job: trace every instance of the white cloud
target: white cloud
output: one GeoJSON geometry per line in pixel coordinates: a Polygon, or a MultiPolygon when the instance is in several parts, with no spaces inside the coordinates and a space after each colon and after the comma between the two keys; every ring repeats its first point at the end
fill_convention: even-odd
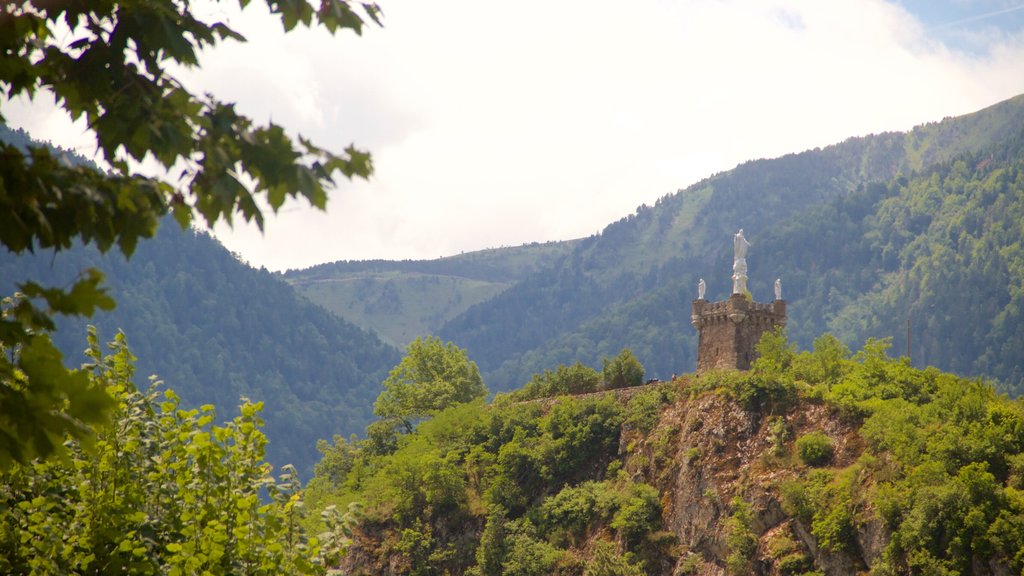
{"type": "Polygon", "coordinates": [[[265,237],[243,227],[217,231],[223,242],[255,264],[281,269],[340,259],[429,258],[481,248],[590,235],[643,204],[751,158],[771,157],[837,142],[854,135],[909,128],[916,124],[970,112],[1024,91],[1024,39],[1019,32],[996,35],[983,55],[968,55],[946,48],[906,10],[880,0],[791,1],[731,0],[639,0],[631,3],[573,0],[515,2],[382,0],[387,28],[332,37],[322,31],[279,32],[280,24],[250,8],[245,15],[227,17],[251,41],[245,45],[225,44],[204,57],[202,69],[187,72],[189,86],[238,103],[239,109],[263,121],[270,119],[336,150],[354,142],[373,151],[377,172],[370,182],[341,183],[324,215],[297,204],[268,219],[265,237]]]}

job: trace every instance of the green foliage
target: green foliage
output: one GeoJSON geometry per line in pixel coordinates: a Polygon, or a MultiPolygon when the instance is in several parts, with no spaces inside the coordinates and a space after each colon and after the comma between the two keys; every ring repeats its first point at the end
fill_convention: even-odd
{"type": "MultiPolygon", "coordinates": [[[[344,482],[356,464],[360,450],[359,441],[354,437],[348,441],[340,436],[335,435],[332,444],[321,438],[317,443],[317,449],[322,455],[321,460],[314,466],[314,475],[318,480],[318,482],[328,486],[336,485],[344,482]]],[[[308,490],[312,486],[307,486],[308,490]]]]}
{"type": "MultiPolygon", "coordinates": [[[[114,402],[103,387],[95,384],[84,370],[64,370],[60,351],[54,346],[46,332],[51,326],[48,318],[53,309],[46,312],[38,311],[26,297],[18,296],[0,301],[0,332],[6,336],[0,339],[0,431],[0,470],[8,469],[15,462],[26,463],[37,457],[47,457],[55,453],[62,453],[65,435],[90,445],[94,435],[92,426],[106,423],[114,402]],[[34,331],[21,331],[24,326],[34,326],[34,331]]],[[[100,278],[98,272],[77,283],[70,294],[80,293],[83,284],[93,291],[100,278]]],[[[52,297],[60,300],[73,298],[59,293],[52,297]]]]}
{"type": "Polygon", "coordinates": [[[9,573],[234,574],[321,574],[345,553],[354,516],[331,513],[327,531],[319,538],[308,538],[299,526],[304,510],[296,470],[287,466],[277,479],[262,459],[266,440],[260,429],[262,403],[243,402],[238,418],[218,426],[213,405],[185,411],[172,391],[139,393],[133,382],[133,358],[122,335],[117,336],[108,355],[102,355],[94,336],[90,338],[89,355],[93,362],[84,371],[92,386],[104,387],[117,402],[110,427],[99,430],[91,451],[84,451],[78,441],[68,440],[65,458],[14,464],[0,476],[0,507],[6,512],[0,531],[0,572],[9,573]]]}
{"type": "Polygon", "coordinates": [[[644,572],[641,567],[634,564],[630,561],[629,555],[622,555],[617,552],[613,543],[599,540],[594,543],[592,559],[588,563],[584,572],[584,576],[643,576],[644,572]]]}
{"type": "Polygon", "coordinates": [[[726,564],[729,574],[750,574],[758,542],[757,536],[753,531],[753,513],[750,504],[737,497],[732,500],[732,512],[725,522],[725,537],[728,553],[726,564]]]}
{"type": "Polygon", "coordinates": [[[809,466],[823,466],[828,464],[832,461],[834,450],[833,443],[830,437],[820,431],[816,431],[803,435],[796,440],[796,445],[797,453],[803,463],[809,466]]]}
{"type": "Polygon", "coordinates": [[[769,539],[766,546],[768,554],[775,562],[778,572],[784,576],[793,576],[807,573],[813,566],[813,560],[804,550],[802,546],[792,535],[789,530],[785,529],[774,534],[769,539]]]}
{"type": "Polygon", "coordinates": [[[846,375],[850,366],[849,358],[850,352],[848,347],[831,334],[824,334],[814,340],[812,352],[804,352],[796,355],[793,361],[793,372],[796,379],[806,382],[812,382],[822,384],[826,389],[838,382],[846,375]]]}
{"type": "Polygon", "coordinates": [[[553,371],[547,369],[541,374],[535,374],[523,388],[509,394],[512,399],[519,401],[569,394],[578,394],[598,391],[603,377],[597,371],[578,362],[570,366],[561,365],[553,371]]]}
{"type": "MultiPolygon", "coordinates": [[[[1024,568],[1024,540],[1018,536],[1023,525],[1017,480],[1024,446],[1024,405],[999,395],[989,383],[964,379],[930,368],[922,370],[911,368],[905,358],[894,360],[886,356],[888,342],[871,340],[850,360],[842,349],[828,343],[808,356],[798,355],[796,370],[820,377],[807,382],[807,389],[856,422],[862,421],[860,432],[868,449],[855,464],[841,471],[809,470],[802,478],[780,484],[782,508],[809,529],[820,547],[839,553],[857,549],[854,537],[869,513],[876,513],[891,533],[888,546],[871,571],[883,574],[910,573],[959,574],[972,573],[979,562],[1006,565],[1012,572],[1024,568]],[[836,370],[820,369],[824,350],[836,370]]],[[[797,439],[797,450],[804,462],[815,467],[831,460],[832,443],[824,434],[812,432],[797,439]]]]}
{"type": "Polygon", "coordinates": [[[679,390],[674,383],[668,382],[659,385],[650,390],[646,390],[635,395],[627,402],[625,424],[645,434],[649,433],[657,423],[662,409],[675,400],[679,390]]]}
{"type": "Polygon", "coordinates": [[[660,496],[656,488],[646,484],[630,484],[628,490],[611,523],[611,527],[617,530],[626,547],[632,549],[646,536],[655,532],[661,523],[661,507],[660,496]]]}
{"type": "Polygon", "coordinates": [[[571,481],[590,467],[600,470],[604,469],[611,455],[616,453],[624,415],[622,407],[611,397],[603,397],[592,401],[580,402],[563,400],[556,403],[545,418],[540,420],[545,442],[534,447],[534,454],[545,479],[555,484],[571,481]]]}
{"type": "Polygon", "coordinates": [[[605,388],[612,389],[636,386],[643,384],[644,368],[635,357],[630,349],[625,348],[613,359],[604,358],[602,374],[605,388]]]}
{"type": "Polygon", "coordinates": [[[797,388],[792,378],[777,374],[752,371],[715,370],[701,373],[693,383],[687,387],[689,394],[695,395],[708,391],[715,391],[738,402],[749,410],[765,410],[770,413],[789,406],[797,399],[797,388]]]}
{"type": "Polygon", "coordinates": [[[507,541],[508,551],[502,563],[502,574],[508,576],[545,576],[551,574],[565,553],[538,538],[534,525],[526,518],[511,521],[507,527],[508,537],[507,541]]]}
{"type": "Polygon", "coordinates": [[[407,432],[411,432],[416,421],[459,403],[464,403],[486,396],[487,392],[475,363],[469,360],[465,352],[452,343],[442,343],[438,337],[418,338],[409,344],[406,355],[382,384],[385,389],[374,403],[374,412],[379,416],[393,421],[407,432]]]}
{"type": "Polygon", "coordinates": [[[688,553],[679,566],[679,573],[685,575],[697,574],[703,562],[703,558],[700,554],[692,553],[688,553]]]}
{"type": "MultiPolygon", "coordinates": [[[[340,156],[322,149],[300,136],[296,144],[279,125],[260,126],[210,95],[192,95],[173,74],[176,66],[196,66],[198,53],[226,39],[245,41],[243,37],[222,22],[203,22],[174,0],[140,0],[116,3],[53,4],[16,0],[2,7],[4,64],[0,69],[0,85],[6,101],[47,92],[71,119],[84,118],[96,138],[97,151],[108,168],[105,172],[67,161],[41,146],[0,143],[0,244],[15,254],[43,249],[64,250],[79,242],[93,244],[103,253],[116,245],[126,257],[133,253],[139,240],[153,237],[161,217],[170,211],[184,229],[197,214],[210,226],[238,215],[263,227],[262,202],[276,212],[288,198],[301,197],[322,210],[335,172],[366,178],[373,172],[369,154],[351,146],[340,156]],[[151,160],[168,171],[186,166],[179,177],[180,186],[139,174],[134,167],[151,160]]],[[[91,423],[104,420],[104,408],[113,402],[82,388],[83,377],[65,367],[60,356],[47,340],[55,315],[90,316],[95,308],[110,309],[114,303],[98,288],[99,272],[90,269],[69,288],[44,287],[31,281],[19,285],[23,296],[14,301],[0,324],[0,411],[17,425],[4,425],[0,447],[0,468],[57,452],[55,439],[68,432],[85,439],[91,423]],[[67,399],[66,411],[56,399],[67,399]]],[[[304,0],[267,3],[287,29],[316,22],[333,33],[339,28],[361,32],[365,17],[378,22],[378,7],[365,2],[357,12],[346,0],[325,0],[316,11],[304,0]]]]}
{"type": "Polygon", "coordinates": [[[619,442],[626,409],[611,395],[581,397],[562,397],[549,404],[511,402],[484,406],[481,401],[457,405],[439,412],[399,438],[394,451],[383,453],[367,448],[369,441],[357,441],[354,452],[343,442],[337,452],[329,450],[310,487],[317,486],[317,502],[365,501],[367,521],[391,536],[382,541],[401,543],[382,547],[379,557],[411,566],[431,566],[434,573],[456,573],[497,574],[543,574],[625,569],[634,574],[666,560],[673,538],[661,533],[661,502],[656,488],[633,481],[617,467],[619,442]],[[613,533],[630,556],[609,566],[589,547],[606,532],[613,533]],[[341,455],[352,459],[347,478],[340,481],[329,478],[341,455]]]}
{"type": "Polygon", "coordinates": [[[507,520],[506,511],[499,506],[493,506],[488,514],[485,526],[480,538],[480,543],[475,553],[476,565],[482,576],[501,576],[504,559],[507,553],[505,524],[507,520]]]}
{"type": "Polygon", "coordinates": [[[608,519],[617,504],[614,500],[614,492],[603,482],[587,481],[575,486],[568,486],[556,494],[545,499],[539,507],[538,515],[546,532],[554,537],[556,541],[569,542],[577,545],[587,536],[591,528],[608,519]]]}
{"type": "Polygon", "coordinates": [[[784,418],[780,416],[776,416],[769,420],[769,440],[772,446],[771,455],[775,457],[780,457],[784,455],[785,451],[785,443],[790,435],[784,418]]]}
{"type": "Polygon", "coordinates": [[[764,333],[757,342],[756,349],[758,357],[752,364],[752,370],[760,374],[782,377],[790,376],[792,365],[796,356],[796,347],[788,342],[784,327],[779,327],[774,331],[764,333]]]}

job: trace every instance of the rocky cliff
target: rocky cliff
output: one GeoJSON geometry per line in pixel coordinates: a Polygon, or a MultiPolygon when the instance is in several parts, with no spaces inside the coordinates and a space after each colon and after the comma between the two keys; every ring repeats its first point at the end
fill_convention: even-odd
{"type": "Polygon", "coordinates": [[[385,453],[374,454],[368,445],[354,445],[344,482],[310,488],[330,493],[335,502],[366,501],[368,511],[342,568],[352,574],[633,574],[699,575],[1016,574],[1024,567],[1024,404],[996,394],[991,386],[885,357],[885,343],[871,342],[854,357],[827,336],[812,351],[798,354],[775,339],[750,371],[713,371],[642,387],[522,402],[500,396],[490,405],[462,406],[436,415],[385,453]]]}

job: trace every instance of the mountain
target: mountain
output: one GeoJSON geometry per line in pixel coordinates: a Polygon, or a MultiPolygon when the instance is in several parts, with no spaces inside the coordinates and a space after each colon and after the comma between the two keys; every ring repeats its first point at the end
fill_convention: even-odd
{"type": "Polygon", "coordinates": [[[853,347],[870,337],[892,337],[898,351],[906,348],[906,320],[910,318],[912,362],[1000,380],[1004,389],[1019,394],[1024,384],[1020,363],[1024,269],[1020,255],[1023,188],[1018,180],[1024,124],[1024,95],[972,114],[921,126],[910,131],[853,138],[836,145],[770,160],[754,160],[664,197],[577,243],[569,255],[442,325],[436,333],[466,349],[480,367],[491,390],[505,390],[521,385],[542,369],[579,360],[592,365],[628,346],[655,376],[663,378],[695,367],[696,333],[690,326],[690,305],[699,277],[707,279],[709,300],[725,299],[731,287],[732,235],[741,227],[752,244],[748,256],[750,289],[756,301],[770,301],[774,279],[782,278],[793,340],[805,349],[823,331],[835,332],[853,347]]]}
{"type": "Polygon", "coordinates": [[[355,262],[326,265],[285,275],[302,293],[339,315],[400,343],[428,332],[459,344],[478,363],[490,389],[501,391],[520,386],[541,370],[579,360],[594,367],[628,346],[656,377],[665,378],[695,367],[696,334],[688,318],[698,279],[706,278],[709,299],[725,299],[731,286],[731,236],[741,227],[753,244],[748,255],[750,287],[755,300],[771,300],[773,280],[781,278],[789,308],[790,338],[806,349],[821,332],[833,332],[854,348],[870,337],[887,337],[918,366],[933,364],[943,369],[995,379],[1008,393],[1024,393],[1019,334],[1024,333],[1019,290],[1024,278],[1020,259],[1022,188],[1017,181],[1024,116],[1024,95],[971,114],[919,126],[908,132],[857,137],[829,147],[749,162],[666,196],[583,240],[529,249],[501,249],[427,262],[355,262]],[[438,267],[478,259],[490,263],[486,275],[463,266],[456,272],[438,267]]]}
{"type": "Polygon", "coordinates": [[[276,274],[246,266],[206,233],[180,229],[172,220],[166,220],[155,238],[140,243],[129,261],[117,252],[101,256],[95,248],[79,246],[64,252],[16,256],[4,250],[0,255],[0,287],[5,295],[13,292],[15,283],[30,279],[49,285],[65,285],[87,267],[96,267],[106,275],[105,285],[118,304],[115,310],[86,320],[62,320],[54,339],[72,366],[80,363],[85,345],[85,323],[96,324],[101,339],[111,340],[118,329],[125,332],[143,378],[154,373],[183,398],[184,406],[215,405],[225,420],[235,412],[242,396],[265,403],[268,460],[278,467],[289,462],[307,474],[319,456],[315,446],[319,438],[361,433],[372,419],[371,406],[389,369],[401,359],[398,351],[373,335],[334,316],[301,297],[276,274]]]}
{"type": "Polygon", "coordinates": [[[393,344],[404,346],[419,336],[433,333],[441,325],[464,312],[470,307],[490,299],[532,274],[552,265],[570,252],[576,241],[534,243],[517,247],[484,250],[428,261],[341,261],[299,270],[288,270],[283,276],[301,294],[339,316],[377,333],[393,344]]]}

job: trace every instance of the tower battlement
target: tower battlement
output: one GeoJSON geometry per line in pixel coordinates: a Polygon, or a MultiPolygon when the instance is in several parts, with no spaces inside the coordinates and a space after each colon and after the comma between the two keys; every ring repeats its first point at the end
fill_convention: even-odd
{"type": "Polygon", "coordinates": [[[728,368],[744,370],[749,369],[756,356],[756,344],[762,335],[786,324],[786,301],[779,299],[767,304],[752,301],[742,294],[733,294],[726,301],[712,302],[699,298],[692,302],[691,324],[699,331],[699,339],[697,359],[697,371],[728,368]]]}

